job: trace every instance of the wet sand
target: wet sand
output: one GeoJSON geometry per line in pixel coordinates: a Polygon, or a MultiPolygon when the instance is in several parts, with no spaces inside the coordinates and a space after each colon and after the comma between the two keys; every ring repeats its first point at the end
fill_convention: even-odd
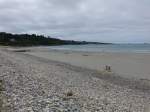
{"type": "Polygon", "coordinates": [[[102,53],[94,52],[81,52],[56,50],[52,50],[47,48],[42,47],[39,47],[35,48],[31,48],[32,50],[32,52],[25,52],[28,54],[44,58],[56,61],[63,62],[73,65],[98,71],[103,72],[105,68],[105,66],[111,66],[111,68],[112,72],[120,76],[128,78],[132,78],[145,79],[150,80],[150,53],[116,53],[100,52],[102,53]]]}

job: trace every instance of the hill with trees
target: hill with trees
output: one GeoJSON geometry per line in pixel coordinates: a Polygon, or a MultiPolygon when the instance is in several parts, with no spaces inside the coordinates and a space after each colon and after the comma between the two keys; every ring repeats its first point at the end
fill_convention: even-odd
{"type": "Polygon", "coordinates": [[[56,38],[46,37],[42,35],[30,34],[32,35],[28,34],[15,34],[3,32],[0,32],[0,45],[9,46],[34,46],[43,45],[47,46],[54,45],[71,45],[86,44],[107,44],[107,43],[91,42],[81,41],[65,40],[58,39],[56,38]]]}

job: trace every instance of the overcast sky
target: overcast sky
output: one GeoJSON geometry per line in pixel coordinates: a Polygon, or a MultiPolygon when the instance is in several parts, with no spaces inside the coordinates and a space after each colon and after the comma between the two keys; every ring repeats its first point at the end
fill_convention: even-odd
{"type": "Polygon", "coordinates": [[[150,0],[0,0],[0,31],[15,33],[32,33],[48,35],[59,38],[65,39],[84,40],[91,41],[114,42],[150,42],[150,0]]]}

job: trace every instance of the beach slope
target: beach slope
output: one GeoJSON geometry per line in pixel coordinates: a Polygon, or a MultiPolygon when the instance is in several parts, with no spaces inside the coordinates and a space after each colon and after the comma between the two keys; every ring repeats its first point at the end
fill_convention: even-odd
{"type": "Polygon", "coordinates": [[[35,56],[23,53],[26,51],[15,52],[15,50],[11,50],[7,48],[0,48],[0,78],[3,82],[3,86],[4,90],[2,92],[3,107],[1,108],[5,111],[10,112],[24,112],[31,111],[44,112],[62,111],[87,112],[144,112],[149,107],[150,99],[150,87],[148,81],[136,80],[132,80],[113,75],[114,74],[103,74],[96,71],[85,68],[75,66],[61,62],[53,60],[53,61],[46,58],[40,57],[35,56]]]}

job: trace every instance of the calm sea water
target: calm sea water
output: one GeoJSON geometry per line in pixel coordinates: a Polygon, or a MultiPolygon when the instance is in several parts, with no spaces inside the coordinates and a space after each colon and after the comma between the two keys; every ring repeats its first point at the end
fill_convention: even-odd
{"type": "Polygon", "coordinates": [[[126,52],[141,53],[150,53],[150,44],[115,44],[103,45],[99,45],[89,44],[87,45],[67,45],[55,46],[51,46],[50,48],[58,50],[66,50],[77,51],[81,51],[96,52],[126,52]]]}

